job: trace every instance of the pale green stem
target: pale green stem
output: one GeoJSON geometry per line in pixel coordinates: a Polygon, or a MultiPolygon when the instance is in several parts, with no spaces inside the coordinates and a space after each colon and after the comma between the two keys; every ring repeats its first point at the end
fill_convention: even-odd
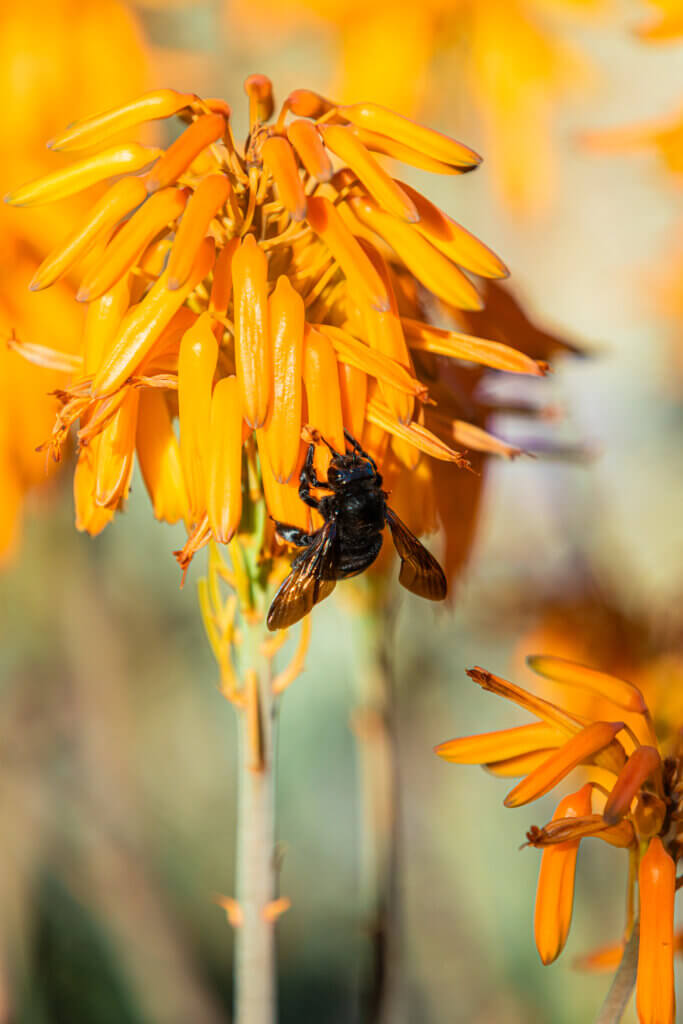
{"type": "Polygon", "coordinates": [[[630,938],[624,948],[620,964],[615,974],[603,1005],[596,1020],[596,1024],[619,1024],[630,1000],[636,982],[638,961],[639,937],[639,923],[636,922],[630,938]]]}

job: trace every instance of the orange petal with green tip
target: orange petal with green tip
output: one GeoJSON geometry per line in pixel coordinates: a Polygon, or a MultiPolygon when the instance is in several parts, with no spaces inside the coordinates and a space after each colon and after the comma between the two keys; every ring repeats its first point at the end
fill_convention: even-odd
{"type": "Polygon", "coordinates": [[[469,361],[510,372],[542,376],[547,372],[547,364],[540,362],[509,346],[495,341],[479,338],[465,333],[441,329],[403,316],[402,323],[409,348],[469,361]]]}
{"type": "Polygon", "coordinates": [[[266,254],[258,245],[253,235],[248,234],[232,258],[232,268],[235,341],[235,361],[237,377],[240,383],[244,419],[252,429],[260,427],[265,423],[270,407],[272,392],[272,355],[269,328],[268,301],[268,264],[266,254]]]}
{"type": "Polygon", "coordinates": [[[443,759],[454,763],[467,764],[479,764],[498,761],[535,751],[562,746],[567,734],[555,726],[540,722],[504,730],[454,739],[440,744],[434,748],[434,752],[443,759]]]}
{"type": "Polygon", "coordinates": [[[215,254],[215,245],[212,239],[205,239],[201,246],[190,278],[181,290],[171,291],[166,287],[166,271],[155,283],[142,301],[128,311],[108,354],[104,359],[93,381],[93,394],[101,394],[116,389],[131,375],[192,292],[211,270],[215,254]]]}
{"type": "MultiPolygon", "coordinates": [[[[337,361],[332,344],[324,335],[306,323],[305,331],[303,373],[306,392],[308,424],[339,452],[345,452],[345,442],[337,361]]],[[[324,478],[330,454],[325,445],[316,446],[314,462],[317,471],[324,478]]]]}
{"type": "Polygon", "coordinates": [[[226,202],[231,191],[230,180],[223,174],[208,175],[202,180],[188,201],[178,228],[168,262],[168,288],[174,290],[184,285],[190,274],[194,260],[212,221],[226,202]]]}
{"type": "Polygon", "coordinates": [[[338,360],[339,380],[343,419],[344,425],[356,439],[362,437],[365,417],[368,383],[367,374],[350,363],[344,362],[338,348],[335,345],[338,360]]]}
{"type": "Polygon", "coordinates": [[[329,181],[333,174],[333,167],[317,129],[310,121],[299,119],[289,124],[287,128],[287,137],[297,153],[308,173],[318,181],[322,183],[329,181]]]}
{"type": "Polygon", "coordinates": [[[435,130],[428,128],[377,104],[370,103],[338,107],[339,114],[354,125],[379,133],[421,152],[434,159],[455,167],[476,167],[481,161],[481,157],[468,147],[435,130]]]}
{"type": "Polygon", "coordinates": [[[657,750],[651,746],[639,746],[630,756],[621,771],[609,795],[603,811],[604,820],[609,824],[615,824],[629,812],[631,804],[644,782],[657,771],[661,769],[661,759],[657,750]]]}
{"type": "Polygon", "coordinates": [[[464,468],[468,465],[467,461],[461,453],[452,449],[429,430],[420,424],[415,422],[404,424],[397,420],[385,404],[376,396],[369,399],[367,405],[366,420],[390,434],[400,438],[410,443],[420,451],[442,461],[452,462],[464,468]]]}
{"type": "Polygon", "coordinates": [[[16,189],[4,198],[7,203],[14,206],[33,206],[62,199],[82,191],[111,177],[135,172],[145,168],[158,159],[163,150],[132,143],[106,149],[16,189]]]}
{"type": "Polygon", "coordinates": [[[167,118],[177,113],[197,100],[197,95],[190,93],[182,94],[170,89],[159,89],[145,94],[133,101],[95,116],[74,122],[63,132],[47,143],[49,148],[60,151],[73,151],[101,144],[120,132],[127,130],[149,121],[167,118]]]}
{"type": "Polygon", "coordinates": [[[237,378],[233,375],[221,379],[215,386],[211,400],[210,437],[208,448],[207,490],[206,504],[209,523],[214,537],[221,543],[228,543],[239,526],[242,510],[242,431],[243,425],[240,390],[237,378]]]}
{"type": "Polygon", "coordinates": [[[119,508],[127,498],[133,469],[139,400],[140,394],[138,390],[130,388],[118,410],[101,432],[95,475],[95,504],[107,508],[119,508]]]}
{"type": "Polygon", "coordinates": [[[70,235],[60,247],[52,251],[41,264],[31,281],[30,288],[34,291],[48,287],[61,277],[90,247],[99,236],[113,229],[115,225],[145,200],[147,194],[141,179],[134,177],[126,177],[113,184],[92,208],[88,217],[78,230],[70,235]]]}
{"type": "Polygon", "coordinates": [[[273,364],[273,393],[271,413],[266,426],[266,433],[270,462],[276,481],[285,483],[292,477],[298,461],[301,439],[303,387],[303,359],[305,311],[303,299],[294,289],[286,276],[279,276],[275,290],[269,298],[269,317],[273,364]]]}
{"type": "Polygon", "coordinates": [[[449,258],[467,270],[486,278],[498,279],[509,277],[509,270],[496,254],[462,226],[448,216],[416,190],[404,182],[398,182],[414,205],[418,214],[418,229],[432,244],[449,258]]]}
{"type": "Polygon", "coordinates": [[[282,136],[274,135],[267,139],[262,148],[262,156],[264,165],[272,174],[276,184],[280,201],[290,214],[293,220],[302,221],[306,214],[307,201],[293,149],[287,139],[282,136]]]}
{"type": "Polygon", "coordinates": [[[317,329],[331,340],[339,362],[352,366],[377,379],[380,383],[384,382],[395,390],[424,399],[428,396],[426,387],[403,366],[390,357],[360,341],[344,329],[326,324],[317,324],[317,329]]]}
{"type": "MultiPolygon", "coordinates": [[[[371,347],[389,357],[412,373],[413,369],[412,362],[403,331],[389,270],[383,258],[374,246],[364,239],[360,239],[359,243],[375,268],[383,283],[390,301],[390,309],[385,312],[364,308],[363,313],[368,340],[371,347]]],[[[379,379],[380,387],[384,400],[401,423],[408,423],[412,419],[414,408],[414,400],[398,389],[394,388],[383,380],[379,379]]]]}
{"type": "Polygon", "coordinates": [[[591,763],[595,755],[610,745],[619,731],[624,727],[622,722],[595,722],[588,725],[567,741],[541,765],[532,772],[507,795],[503,804],[508,807],[517,807],[537,799],[552,789],[575,768],[582,763],[591,763]]]}
{"type": "Polygon", "coordinates": [[[371,154],[354,133],[342,125],[321,125],[319,129],[326,147],[334,153],[347,164],[377,202],[385,211],[409,222],[419,221],[419,214],[414,203],[401,186],[397,184],[371,154]]]}
{"type": "Polygon", "coordinates": [[[459,268],[425,239],[415,226],[400,220],[381,210],[373,200],[350,195],[346,201],[359,221],[386,241],[394,250],[404,264],[427,289],[446,302],[461,309],[475,311],[482,310],[484,303],[475,287],[459,268]]]}
{"type": "Polygon", "coordinates": [[[189,503],[181,463],[179,446],[174,429],[168,403],[163,393],[153,389],[146,389],[141,393],[138,415],[137,440],[137,455],[143,479],[152,503],[154,514],[157,519],[172,524],[189,516],[189,503]]]}
{"type": "Polygon", "coordinates": [[[647,709],[645,701],[639,689],[629,682],[566,659],[548,655],[531,655],[526,658],[528,666],[538,674],[553,681],[588,691],[607,700],[625,710],[643,714],[647,709]]]}
{"type": "Polygon", "coordinates": [[[390,301],[382,282],[367,256],[352,233],[344,223],[334,206],[327,198],[315,196],[308,199],[307,220],[315,232],[330,250],[334,258],[341,268],[352,288],[357,289],[375,310],[386,311],[390,308],[390,301]]]}
{"type": "MultiPolygon", "coordinates": [[[[580,840],[576,839],[543,850],[536,893],[534,924],[535,941],[542,962],[547,965],[553,962],[564,948],[570,929],[573,907],[576,861],[580,840]]],[[[570,794],[561,801],[552,819],[569,818],[591,814],[592,784],[586,784],[578,792],[570,794]]]]}
{"type": "Polygon", "coordinates": [[[90,302],[104,294],[133,266],[156,235],[174,221],[183,212],[189,193],[189,189],[168,188],[149,198],[122,227],[109,244],[97,264],[81,282],[76,298],[82,302],[90,302]]]}
{"type": "Polygon", "coordinates": [[[211,429],[211,409],[213,380],[218,356],[218,347],[212,328],[212,323],[209,313],[200,315],[197,321],[185,334],[181,342],[178,360],[178,399],[180,434],[180,455],[189,501],[191,522],[196,524],[206,510],[209,444],[211,429]]]}
{"type": "Polygon", "coordinates": [[[147,176],[145,183],[148,192],[152,193],[175,183],[205,148],[220,139],[226,132],[226,120],[221,114],[209,114],[198,118],[173,142],[147,176]]]}
{"type": "Polygon", "coordinates": [[[445,175],[456,175],[464,173],[472,168],[457,168],[435,159],[416,149],[376,132],[361,128],[355,127],[351,130],[365,146],[369,150],[386,156],[422,170],[445,175]]]}
{"type": "Polygon", "coordinates": [[[676,889],[676,868],[673,860],[666,851],[659,837],[653,837],[640,863],[638,880],[639,886],[640,930],[636,1001],[640,1024],[674,1024],[675,1009],[673,959],[674,945],[674,900],[676,889]]]}
{"type": "Polygon", "coordinates": [[[214,269],[209,302],[209,311],[220,316],[226,316],[232,292],[232,260],[240,244],[240,239],[236,237],[229,240],[220,250],[216,259],[214,269]]]}

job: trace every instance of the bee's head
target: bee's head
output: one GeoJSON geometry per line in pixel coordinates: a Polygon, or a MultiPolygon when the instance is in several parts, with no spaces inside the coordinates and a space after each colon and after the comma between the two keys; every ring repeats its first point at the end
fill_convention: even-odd
{"type": "Polygon", "coordinates": [[[353,454],[339,455],[333,457],[328,468],[327,475],[328,483],[333,487],[343,486],[355,482],[377,478],[377,473],[369,460],[354,453],[353,454]]]}

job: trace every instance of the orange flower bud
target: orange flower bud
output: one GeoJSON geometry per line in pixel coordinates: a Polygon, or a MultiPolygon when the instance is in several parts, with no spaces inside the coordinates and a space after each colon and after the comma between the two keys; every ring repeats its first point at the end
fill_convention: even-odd
{"type": "Polygon", "coordinates": [[[416,228],[381,210],[373,200],[352,195],[346,200],[354,214],[362,224],[374,231],[390,245],[408,268],[422,283],[426,288],[445,301],[461,309],[474,311],[483,309],[483,300],[474,286],[461,270],[428,242],[416,228]]]}
{"type": "Polygon", "coordinates": [[[268,267],[266,255],[258,245],[253,235],[248,234],[234,255],[232,262],[232,274],[234,294],[235,358],[236,371],[242,394],[243,416],[252,429],[263,426],[269,411],[272,392],[272,356],[269,332],[267,275],[268,267]]]}
{"type": "MultiPolygon", "coordinates": [[[[303,372],[307,401],[307,415],[310,426],[319,432],[325,440],[339,452],[345,452],[345,443],[337,362],[331,342],[317,330],[306,324],[305,331],[304,366],[303,372]]],[[[318,474],[324,478],[330,459],[330,453],[324,445],[317,445],[315,453],[314,464],[318,474]]]]}
{"type": "Polygon", "coordinates": [[[355,438],[361,438],[364,426],[368,383],[367,374],[355,366],[343,361],[336,346],[335,347],[338,359],[340,393],[342,406],[343,421],[347,428],[355,438]]]}
{"type": "Polygon", "coordinates": [[[443,212],[420,193],[405,183],[399,182],[402,189],[411,200],[418,214],[417,228],[426,239],[446,256],[464,268],[483,277],[498,279],[510,276],[507,268],[495,253],[477,238],[443,212]]]}
{"type": "Polygon", "coordinates": [[[205,148],[222,137],[226,130],[226,120],[221,114],[209,114],[198,118],[176,139],[166,151],[147,177],[145,184],[149,194],[174,183],[182,175],[205,148]]]}
{"type": "Polygon", "coordinates": [[[468,147],[434,130],[416,123],[407,118],[379,105],[370,103],[339,107],[339,114],[356,126],[376,132],[406,145],[444,163],[458,167],[476,167],[482,159],[468,147]]]}
{"type": "Polygon", "coordinates": [[[108,524],[114,516],[115,509],[102,507],[95,503],[95,471],[97,466],[100,437],[98,436],[87,446],[80,449],[74,475],[73,488],[75,512],[75,523],[77,530],[88,533],[92,536],[97,536],[108,524]]]}
{"type": "Polygon", "coordinates": [[[107,234],[120,221],[146,198],[146,191],[141,180],[135,177],[126,177],[113,184],[95,205],[85,222],[59,247],[51,252],[42,263],[34,275],[30,285],[31,290],[35,291],[48,287],[56,281],[86,253],[98,237],[107,234]]]}
{"type": "Polygon", "coordinates": [[[327,246],[349,281],[367,300],[374,309],[384,311],[390,309],[390,302],[383,283],[363,250],[354,236],[344,223],[331,201],[323,197],[312,197],[308,199],[307,216],[309,224],[327,246]]]}
{"type": "Polygon", "coordinates": [[[294,153],[290,144],[283,136],[274,135],[269,137],[263,145],[262,150],[262,156],[264,164],[272,174],[277,187],[280,200],[294,221],[302,221],[306,214],[307,200],[294,153]]]}
{"type": "Polygon", "coordinates": [[[242,510],[242,429],[243,423],[239,385],[236,377],[232,375],[221,379],[216,385],[211,401],[210,432],[208,451],[207,490],[206,505],[209,522],[214,537],[221,543],[228,543],[239,526],[242,510]]]}
{"type": "Polygon", "coordinates": [[[213,219],[225,204],[231,191],[231,185],[226,175],[216,174],[207,177],[202,180],[189,200],[178,229],[168,262],[168,289],[175,290],[187,281],[200,246],[213,219]]]}
{"type": "Polygon", "coordinates": [[[538,674],[553,681],[587,691],[605,699],[625,710],[642,714],[647,709],[643,696],[636,686],[629,682],[563,658],[547,655],[532,655],[527,658],[527,664],[538,674]]]}
{"type": "Polygon", "coordinates": [[[656,771],[661,768],[661,759],[657,750],[650,746],[639,746],[631,755],[619,775],[611,791],[604,808],[603,815],[605,821],[610,824],[615,824],[629,812],[632,801],[645,781],[656,771]]]}
{"type": "Polygon", "coordinates": [[[101,432],[95,471],[95,503],[100,506],[115,509],[123,503],[128,495],[133,468],[139,399],[140,393],[135,389],[129,388],[124,400],[114,415],[101,432]]]}
{"type": "Polygon", "coordinates": [[[247,76],[244,82],[244,91],[251,101],[250,108],[250,119],[252,123],[257,120],[262,121],[268,120],[273,112],[274,104],[272,83],[266,75],[256,73],[247,76]],[[251,104],[254,104],[253,117],[251,117],[252,109],[251,104]]]}
{"type": "Polygon", "coordinates": [[[547,369],[547,364],[535,360],[523,353],[505,344],[490,340],[475,337],[469,334],[437,328],[417,320],[403,317],[402,322],[405,335],[410,349],[461,359],[510,372],[543,376],[547,369]]]}
{"type": "Polygon", "coordinates": [[[332,343],[339,362],[352,366],[377,379],[378,382],[383,383],[407,395],[420,397],[423,401],[427,396],[427,389],[423,384],[398,362],[360,341],[343,329],[326,324],[319,324],[316,328],[327,337],[332,343]]]}
{"type": "Polygon", "coordinates": [[[516,807],[537,799],[552,789],[579,764],[591,762],[595,755],[610,745],[619,731],[624,727],[622,722],[595,722],[588,725],[570,739],[566,741],[560,749],[549,756],[546,761],[523,780],[508,794],[504,801],[506,807],[516,807]]]}
{"type": "Polygon", "coordinates": [[[289,94],[284,104],[284,109],[289,110],[296,116],[316,119],[329,112],[335,106],[332,101],[310,90],[298,89],[289,94]]]}
{"type": "Polygon", "coordinates": [[[319,129],[326,147],[342,159],[354,173],[381,207],[389,213],[410,222],[419,221],[419,215],[414,203],[406,193],[380,165],[353,132],[341,125],[323,125],[319,129]]]}
{"type": "Polygon", "coordinates": [[[665,849],[659,837],[654,837],[640,862],[639,877],[640,930],[636,1001],[640,1024],[673,1024],[675,1017],[675,1006],[673,960],[674,938],[673,934],[674,902],[676,882],[676,871],[674,862],[665,849]]]}
{"type": "Polygon", "coordinates": [[[414,167],[434,173],[446,175],[454,175],[463,173],[472,168],[457,168],[431,157],[419,150],[404,144],[379,133],[362,128],[354,127],[353,132],[370,152],[377,152],[414,167]]]}
{"type": "Polygon", "coordinates": [[[226,316],[230,300],[232,288],[232,260],[240,244],[240,239],[236,237],[229,240],[220,250],[215,263],[208,310],[220,316],[226,316]]]}
{"type": "Polygon", "coordinates": [[[181,342],[178,363],[178,399],[180,430],[180,454],[189,500],[191,522],[196,524],[206,509],[208,451],[211,423],[211,394],[218,353],[218,346],[212,330],[210,315],[206,313],[199,317],[195,325],[186,332],[181,342]]]}
{"type": "MultiPolygon", "coordinates": [[[[576,839],[545,849],[542,856],[536,895],[534,929],[536,945],[542,962],[547,965],[553,962],[564,948],[568,935],[572,917],[576,861],[580,840],[576,839]]],[[[582,816],[591,813],[591,801],[592,785],[586,784],[579,791],[564,798],[557,807],[553,820],[582,816]]]]}
{"type": "Polygon", "coordinates": [[[153,505],[154,514],[157,519],[172,523],[189,516],[189,503],[181,463],[179,447],[167,401],[163,393],[152,388],[141,393],[138,417],[137,440],[137,453],[143,479],[153,505]]]}
{"type": "Polygon", "coordinates": [[[131,308],[125,316],[118,334],[93,381],[93,394],[97,395],[115,389],[123,383],[150,350],[155,342],[194,289],[210,272],[215,257],[215,245],[212,239],[207,238],[203,242],[195,262],[191,276],[183,288],[171,292],[166,286],[167,270],[162,274],[141,302],[131,308]]]}
{"type": "Polygon", "coordinates": [[[49,148],[59,151],[73,151],[100,144],[119,133],[149,121],[167,118],[177,113],[197,100],[197,96],[191,93],[183,94],[170,89],[160,89],[145,94],[130,103],[107,111],[97,116],[77,121],[47,144],[49,148]]]}
{"type": "Polygon", "coordinates": [[[556,726],[541,722],[504,730],[454,739],[440,744],[433,749],[436,754],[449,762],[464,764],[481,764],[505,759],[540,750],[545,750],[562,745],[566,738],[566,734],[556,726]]]}
{"type": "Polygon", "coordinates": [[[390,411],[378,397],[374,396],[368,400],[366,415],[367,420],[389,433],[407,441],[421,451],[434,458],[454,463],[462,467],[469,465],[460,452],[455,451],[419,423],[414,422],[407,424],[401,423],[395,419],[390,411]]]}
{"type": "Polygon", "coordinates": [[[124,277],[111,290],[89,305],[86,313],[83,340],[84,357],[83,366],[83,373],[86,377],[97,373],[103,360],[108,353],[116,337],[129,304],[130,292],[128,281],[124,277]]]}
{"type": "Polygon", "coordinates": [[[304,320],[305,316],[303,300],[290,283],[288,277],[280,276],[269,301],[269,315],[273,362],[273,397],[271,414],[265,427],[271,466],[276,480],[280,482],[287,482],[293,475],[299,455],[302,420],[304,320]]]}
{"type": "Polygon", "coordinates": [[[106,248],[101,258],[82,281],[76,297],[80,302],[90,302],[106,292],[135,264],[144,250],[159,232],[182,213],[189,194],[189,189],[168,188],[149,198],[123,226],[106,248]]]}
{"type": "Polygon", "coordinates": [[[292,122],[287,128],[287,137],[299,156],[309,174],[322,183],[329,181],[333,173],[333,167],[317,129],[310,121],[300,119],[292,122]]]}
{"type": "Polygon", "coordinates": [[[15,206],[32,206],[55,201],[75,194],[108,178],[137,171],[157,160],[162,151],[157,148],[132,143],[104,150],[27,184],[6,195],[5,200],[8,204],[15,206]]]}

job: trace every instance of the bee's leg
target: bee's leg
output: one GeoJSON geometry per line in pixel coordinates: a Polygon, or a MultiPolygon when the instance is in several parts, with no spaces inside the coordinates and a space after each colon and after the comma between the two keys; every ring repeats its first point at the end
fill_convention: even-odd
{"type": "Polygon", "coordinates": [[[317,509],[319,504],[318,499],[311,495],[310,488],[315,487],[326,486],[318,480],[313,462],[315,450],[315,445],[311,444],[308,449],[304,465],[300,474],[299,496],[302,501],[311,507],[317,509]]]}
{"type": "Polygon", "coordinates": [[[306,547],[310,545],[313,539],[312,535],[309,534],[297,527],[274,520],[276,531],[279,536],[285,541],[299,547],[306,547]]]}
{"type": "Polygon", "coordinates": [[[359,443],[348,430],[344,429],[344,433],[347,441],[350,445],[355,453],[368,460],[374,469],[377,470],[377,466],[375,460],[363,449],[359,443]]]}

